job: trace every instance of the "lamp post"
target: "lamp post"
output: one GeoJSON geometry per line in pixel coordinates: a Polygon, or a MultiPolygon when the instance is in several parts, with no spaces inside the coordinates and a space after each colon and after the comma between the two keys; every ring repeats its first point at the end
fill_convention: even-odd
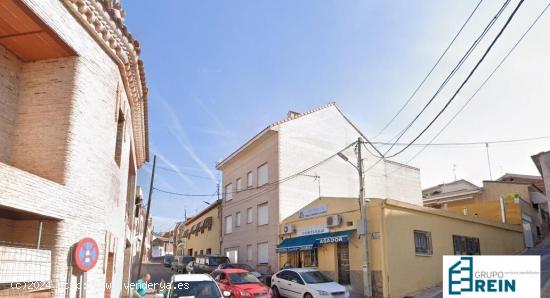
{"type": "Polygon", "coordinates": [[[358,227],[358,234],[363,236],[363,243],[364,247],[363,252],[363,262],[362,266],[363,276],[363,296],[366,298],[370,298],[372,294],[370,276],[370,272],[368,264],[368,241],[367,218],[367,210],[366,205],[364,199],[364,189],[363,168],[361,152],[362,139],[359,137],[357,141],[356,147],[357,151],[357,166],[350,162],[347,156],[340,152],[337,155],[351,165],[357,170],[359,178],[359,193],[358,200],[360,211],[360,221],[358,227]]]}

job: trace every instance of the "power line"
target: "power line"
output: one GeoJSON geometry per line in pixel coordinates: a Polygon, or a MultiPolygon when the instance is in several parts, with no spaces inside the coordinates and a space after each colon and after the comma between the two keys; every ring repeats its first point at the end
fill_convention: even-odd
{"type": "Polygon", "coordinates": [[[210,180],[212,180],[211,177],[203,176],[195,174],[193,174],[181,171],[182,170],[175,170],[171,168],[160,166],[155,166],[159,169],[170,172],[183,175],[186,176],[198,178],[210,180]]]}
{"type": "Polygon", "coordinates": [[[393,154],[387,158],[393,157],[403,152],[408,148],[426,132],[448,107],[473,75],[479,66],[484,60],[493,47],[507,27],[525,0],[520,0],[518,4],[515,8],[512,13],[509,17],[504,25],[486,50],[483,55],[478,61],[474,67],[470,72],[466,78],[445,105],[438,113],[422,131],[406,146],[394,154],[393,154]]]}
{"type": "MultiPolygon", "coordinates": [[[[539,137],[535,137],[518,139],[500,140],[487,141],[467,142],[458,142],[436,143],[415,143],[410,146],[461,146],[476,145],[495,144],[514,143],[519,142],[536,141],[534,140],[550,139],[550,136],[543,136],[539,137]]],[[[394,144],[396,146],[405,146],[409,143],[399,143],[377,142],[373,142],[373,144],[384,145],[390,145],[394,144]]]]}
{"type": "Polygon", "coordinates": [[[164,193],[178,196],[191,197],[211,197],[216,195],[216,193],[206,194],[195,194],[181,193],[169,191],[157,188],[158,187],[153,187],[154,190],[164,193]]]}
{"type": "Polygon", "coordinates": [[[439,57],[436,62],[429,71],[420,83],[402,106],[386,125],[371,139],[375,139],[383,133],[400,114],[406,107],[414,97],[427,80],[428,78],[439,64],[448,51],[454,43],[460,34],[468,23],[479,7],[483,0],[480,0],[477,4],[474,9],[470,14],[459,30],[454,36],[450,43],[439,57]]]}
{"type": "MultiPolygon", "coordinates": [[[[429,100],[424,106],[421,110],[413,119],[401,132],[396,135],[398,137],[395,141],[396,144],[429,106],[458,71],[470,55],[475,49],[497,20],[508,5],[511,0],[506,0],[495,16],[491,20],[488,24],[484,29],[480,35],[474,42],[452,70],[450,74],[446,78],[429,100]]],[[[386,155],[390,152],[393,147],[393,145],[383,154],[386,155]]]]}
{"type": "MultiPolygon", "coordinates": [[[[427,144],[404,164],[408,164],[422,153],[431,144],[435,141],[435,139],[441,135],[441,134],[467,106],[500,68],[526,36],[536,24],[548,9],[550,6],[550,2],[531,24],[514,45],[501,60],[489,75],[477,89],[445,125],[438,132],[427,144]]],[[[530,138],[534,140],[537,138],[530,138]]],[[[539,137],[542,139],[543,137],[539,137]]]]}

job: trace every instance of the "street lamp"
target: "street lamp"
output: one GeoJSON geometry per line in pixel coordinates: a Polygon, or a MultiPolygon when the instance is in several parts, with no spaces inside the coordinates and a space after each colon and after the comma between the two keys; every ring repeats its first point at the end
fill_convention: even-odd
{"type": "Polygon", "coordinates": [[[364,247],[363,252],[363,264],[362,268],[363,272],[363,297],[370,298],[372,294],[370,278],[370,273],[368,265],[368,239],[367,220],[367,215],[366,208],[364,200],[364,191],[363,168],[362,162],[361,151],[362,139],[359,137],[356,144],[357,148],[357,166],[350,162],[348,157],[341,152],[338,152],[337,155],[345,161],[352,165],[358,172],[359,178],[359,197],[358,197],[360,212],[360,222],[358,226],[358,234],[363,236],[363,243],[364,247]]]}

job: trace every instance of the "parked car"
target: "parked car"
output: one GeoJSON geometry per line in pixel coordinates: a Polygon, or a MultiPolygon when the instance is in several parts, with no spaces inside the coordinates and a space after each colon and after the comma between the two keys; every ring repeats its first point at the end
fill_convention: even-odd
{"type": "Polygon", "coordinates": [[[163,263],[165,267],[171,267],[171,264],[174,259],[174,255],[172,254],[167,254],[164,256],[163,263]]]}
{"type": "Polygon", "coordinates": [[[212,273],[212,277],[218,282],[218,286],[224,291],[230,292],[232,298],[244,298],[248,297],[265,298],[271,298],[271,291],[269,287],[260,282],[260,280],[247,270],[241,269],[217,269],[212,273]]]}
{"type": "Polygon", "coordinates": [[[245,270],[249,272],[257,278],[259,278],[263,275],[262,274],[258,272],[253,268],[247,264],[239,263],[223,263],[218,266],[218,269],[241,269],[245,270]]]}
{"type": "Polygon", "coordinates": [[[229,292],[221,290],[216,281],[211,276],[204,274],[174,274],[172,277],[167,291],[165,297],[172,298],[184,297],[207,298],[222,298],[232,296],[229,292]]]}
{"type": "Polygon", "coordinates": [[[286,269],[283,269],[272,276],[272,280],[271,287],[274,298],[282,297],[295,298],[322,298],[327,296],[334,297],[349,298],[349,293],[345,287],[333,281],[315,268],[290,268],[286,269]]]}
{"type": "Polygon", "coordinates": [[[173,270],[177,272],[178,273],[187,273],[187,264],[188,264],[194,260],[194,257],[190,256],[178,256],[173,263],[173,270]],[[174,262],[176,263],[174,266],[174,262]]]}
{"type": "Polygon", "coordinates": [[[229,263],[231,262],[227,257],[223,256],[218,256],[208,255],[206,256],[201,256],[195,257],[192,266],[187,266],[188,273],[204,273],[209,274],[215,270],[220,264],[229,263]],[[188,270],[191,269],[191,271],[188,270]]]}

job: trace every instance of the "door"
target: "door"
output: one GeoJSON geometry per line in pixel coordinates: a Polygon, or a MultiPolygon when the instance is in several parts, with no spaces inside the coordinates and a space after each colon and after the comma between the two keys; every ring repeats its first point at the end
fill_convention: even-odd
{"type": "Polygon", "coordinates": [[[343,285],[350,285],[350,273],[349,254],[349,250],[348,243],[337,243],[337,250],[338,272],[338,282],[343,285]]]}
{"type": "Polygon", "coordinates": [[[302,298],[306,292],[306,288],[304,283],[301,277],[300,277],[298,273],[292,271],[288,271],[287,275],[289,279],[285,281],[286,283],[285,287],[287,295],[282,294],[287,297],[296,298],[302,298]]]}
{"type": "Polygon", "coordinates": [[[238,263],[238,248],[229,248],[227,249],[226,250],[226,255],[229,259],[231,263],[238,263]]]}
{"type": "Polygon", "coordinates": [[[522,221],[523,231],[525,246],[528,248],[530,248],[534,246],[533,234],[532,233],[531,227],[531,223],[527,221],[522,221]]]}

